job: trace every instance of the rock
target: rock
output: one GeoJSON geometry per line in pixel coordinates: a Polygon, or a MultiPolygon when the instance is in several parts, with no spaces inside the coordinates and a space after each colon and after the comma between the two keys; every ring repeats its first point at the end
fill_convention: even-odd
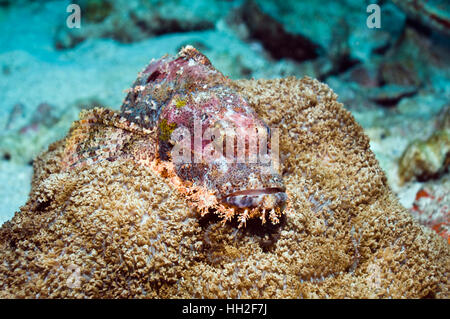
{"type": "MultiPolygon", "coordinates": [[[[267,18],[263,19],[253,19],[246,25],[250,28],[258,28],[265,29],[269,28],[266,24],[269,19],[271,25],[277,22],[283,30],[283,34],[288,34],[292,39],[296,36],[305,37],[320,47],[322,52],[334,60],[343,57],[348,60],[369,61],[374,55],[384,51],[394,44],[403,31],[405,23],[405,14],[395,6],[390,3],[381,5],[382,29],[369,29],[366,25],[367,14],[362,6],[354,1],[348,0],[324,4],[320,2],[301,2],[294,0],[281,1],[271,0],[254,1],[267,18]],[[347,48],[343,52],[343,46],[347,48]]],[[[296,45],[289,42],[279,43],[279,47],[296,45]]],[[[249,12],[253,13],[259,11],[252,6],[249,12]]]]}
{"type": "Polygon", "coordinates": [[[389,1],[381,4],[381,9],[382,29],[386,30],[392,35],[390,40],[394,42],[401,36],[404,31],[405,26],[406,22],[406,15],[399,7],[389,1]]]}
{"type": "Polygon", "coordinates": [[[370,88],[368,91],[368,98],[378,103],[383,105],[390,106],[394,105],[403,98],[414,95],[417,91],[417,87],[413,86],[405,86],[397,85],[391,84],[393,85],[385,85],[380,87],[370,88]]]}
{"type": "Polygon", "coordinates": [[[260,41],[267,51],[276,59],[285,58],[290,58],[300,62],[306,60],[315,58],[318,56],[319,46],[306,37],[300,34],[294,34],[290,33],[284,29],[283,25],[269,15],[264,13],[254,1],[246,1],[242,9],[242,18],[246,24],[249,32],[249,36],[260,41]]]}
{"type": "Polygon", "coordinates": [[[379,67],[379,79],[381,83],[386,84],[396,85],[403,86],[414,86],[418,87],[421,83],[421,79],[420,79],[416,70],[410,67],[402,61],[394,61],[386,59],[380,62],[379,67]]]}
{"type": "Polygon", "coordinates": [[[75,3],[79,5],[84,17],[86,21],[93,23],[97,23],[101,22],[107,18],[111,14],[114,7],[113,2],[106,0],[79,0],[75,3]]]}
{"type": "Polygon", "coordinates": [[[446,0],[391,0],[406,13],[410,19],[416,22],[447,35],[450,36],[450,3],[446,0]]]}
{"type": "Polygon", "coordinates": [[[448,129],[437,131],[425,141],[416,140],[411,143],[406,149],[399,160],[399,176],[402,183],[407,182],[417,178],[419,180],[426,180],[431,178],[435,178],[447,170],[450,164],[450,130],[448,129]]]}
{"type": "Polygon", "coordinates": [[[74,118],[73,109],[66,112],[55,106],[46,102],[43,102],[32,108],[28,107],[21,103],[15,104],[11,109],[7,120],[5,124],[5,129],[2,133],[2,137],[0,141],[0,154],[7,156],[9,160],[21,165],[26,165],[32,162],[33,158],[37,156],[47,145],[60,138],[70,125],[74,118]]]}
{"type": "Polygon", "coordinates": [[[78,0],[73,2],[80,5],[84,19],[81,28],[68,29],[64,24],[59,27],[55,39],[55,46],[59,49],[71,48],[89,38],[112,38],[124,43],[136,42],[154,36],[169,33],[213,29],[217,20],[224,17],[232,6],[234,2],[222,1],[213,3],[205,2],[194,2],[187,0],[179,0],[170,2],[154,0],[150,1],[144,0],[120,0],[116,1],[106,0],[78,0]]]}
{"type": "Polygon", "coordinates": [[[450,73],[448,67],[450,63],[450,48],[444,43],[437,41],[430,37],[410,27],[408,27],[399,39],[399,41],[386,52],[380,65],[380,75],[387,84],[418,85],[420,84],[432,87],[434,92],[444,92],[449,85],[450,73]]]}
{"type": "MultiPolygon", "coordinates": [[[[344,75],[338,76],[331,76],[326,79],[326,83],[331,87],[332,87],[334,92],[339,95],[340,102],[344,103],[348,109],[355,113],[356,112],[360,113],[376,111],[378,113],[384,111],[380,109],[378,104],[368,98],[367,88],[352,80],[347,80],[347,75],[351,76],[348,74],[344,75]]],[[[371,120],[372,116],[367,116],[364,120],[362,123],[358,118],[358,123],[364,126],[371,120]]]]}
{"type": "Polygon", "coordinates": [[[415,195],[415,199],[410,210],[411,214],[422,224],[432,229],[441,236],[446,239],[450,245],[450,220],[449,216],[450,198],[450,176],[447,174],[437,181],[434,180],[428,181],[422,185],[415,195]]]}
{"type": "Polygon", "coordinates": [[[437,118],[436,123],[436,128],[439,130],[446,130],[450,129],[450,104],[447,103],[445,107],[443,107],[437,115],[436,118],[437,118]]]}
{"type": "Polygon", "coordinates": [[[265,14],[269,15],[281,23],[286,31],[294,35],[303,35],[312,40],[323,48],[329,48],[335,36],[334,32],[330,32],[331,30],[345,28],[350,25],[359,20],[365,23],[365,17],[361,13],[361,6],[350,1],[336,2],[330,3],[325,6],[323,3],[305,2],[300,2],[293,0],[288,0],[282,2],[273,0],[255,1],[265,14]],[[344,22],[341,20],[342,15],[346,17],[344,22]],[[340,24],[342,21],[345,25],[340,24]]]}
{"type": "Polygon", "coordinates": [[[369,65],[357,65],[349,70],[348,72],[341,77],[342,80],[355,82],[364,87],[377,87],[380,81],[377,73],[374,68],[369,65]]]}
{"type": "Polygon", "coordinates": [[[326,297],[330,298],[399,297],[409,298],[432,297],[448,298],[447,276],[450,246],[436,234],[420,226],[398,202],[386,183],[386,179],[369,147],[369,141],[362,129],[336,99],[336,95],[325,85],[311,79],[283,79],[234,82],[235,89],[247,97],[249,103],[270,126],[280,128],[280,151],[282,155],[284,176],[290,203],[285,218],[279,227],[271,229],[261,228],[259,222],[238,230],[237,224],[221,223],[211,215],[202,219],[188,208],[189,200],[174,189],[167,178],[145,165],[138,165],[132,160],[104,162],[64,172],[60,170],[65,140],[55,143],[36,160],[31,195],[26,205],[0,229],[0,297],[52,298],[65,297],[82,298],[143,297],[176,298],[271,298],[326,297]]]}
{"type": "MultiPolygon", "coordinates": [[[[447,109],[449,109],[448,96],[444,93],[439,94],[432,92],[420,92],[420,93],[410,97],[402,98],[395,109],[399,114],[401,116],[409,121],[417,120],[418,119],[422,121],[427,121],[435,118],[441,121],[447,118],[445,115],[447,109]]],[[[438,130],[443,129],[443,126],[435,126],[434,130],[438,130]]],[[[433,130],[433,125],[431,122],[431,127],[433,130]]]]}

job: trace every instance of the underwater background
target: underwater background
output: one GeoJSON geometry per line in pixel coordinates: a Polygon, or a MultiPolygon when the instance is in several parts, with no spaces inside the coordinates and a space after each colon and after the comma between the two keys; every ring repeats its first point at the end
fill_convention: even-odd
{"type": "Polygon", "coordinates": [[[404,206],[423,224],[429,226],[448,240],[450,193],[449,165],[450,154],[450,1],[409,1],[364,1],[354,0],[332,1],[219,0],[215,1],[103,0],[55,1],[0,0],[0,224],[10,219],[27,200],[33,171],[33,159],[51,143],[64,137],[81,110],[99,106],[118,109],[137,74],[151,59],[178,52],[181,47],[191,44],[207,56],[218,70],[233,79],[249,78],[312,77],[326,83],[339,96],[339,100],[354,116],[371,140],[371,148],[387,176],[389,184],[404,206]],[[80,29],[72,25],[70,4],[77,4],[81,10],[80,29]]]}

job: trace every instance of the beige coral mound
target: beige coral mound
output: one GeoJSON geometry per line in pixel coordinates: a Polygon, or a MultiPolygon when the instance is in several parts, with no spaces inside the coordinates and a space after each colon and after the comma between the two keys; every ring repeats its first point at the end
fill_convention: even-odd
{"type": "Polygon", "coordinates": [[[111,297],[278,298],[448,297],[449,245],[441,238],[412,219],[389,189],[362,129],[336,99],[336,95],[325,85],[308,78],[301,79],[289,78],[276,80],[238,81],[235,85],[268,124],[281,129],[280,144],[285,182],[290,199],[289,209],[279,225],[271,226],[248,222],[246,228],[238,229],[235,223],[222,224],[212,213],[202,219],[189,209],[185,198],[172,188],[165,178],[157,175],[149,168],[127,161],[103,162],[93,166],[62,172],[59,164],[65,141],[56,143],[36,161],[32,192],[28,204],[0,229],[0,297],[111,297]]]}

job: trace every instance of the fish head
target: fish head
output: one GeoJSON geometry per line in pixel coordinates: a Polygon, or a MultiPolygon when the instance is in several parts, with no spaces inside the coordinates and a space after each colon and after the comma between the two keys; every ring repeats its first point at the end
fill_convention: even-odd
{"type": "MultiPolygon", "coordinates": [[[[201,111],[182,118],[197,119],[195,124],[184,122],[190,128],[185,135],[191,137],[185,145],[192,151],[187,162],[176,165],[178,174],[182,178],[204,186],[208,189],[215,191],[220,202],[224,205],[239,209],[262,209],[269,210],[284,207],[287,199],[286,191],[280,171],[280,164],[278,150],[278,137],[277,130],[271,130],[241,98],[228,92],[225,99],[216,96],[203,106],[196,108],[201,111]]],[[[183,119],[172,119],[175,122],[180,123],[183,119]]]]}
{"type": "Polygon", "coordinates": [[[217,162],[211,162],[209,171],[210,181],[218,191],[220,199],[226,205],[241,209],[263,209],[268,210],[284,207],[287,198],[286,189],[280,171],[280,163],[278,153],[278,140],[268,126],[254,114],[250,112],[238,112],[221,119],[215,123],[214,139],[212,143],[217,150],[223,151],[217,162]]]}

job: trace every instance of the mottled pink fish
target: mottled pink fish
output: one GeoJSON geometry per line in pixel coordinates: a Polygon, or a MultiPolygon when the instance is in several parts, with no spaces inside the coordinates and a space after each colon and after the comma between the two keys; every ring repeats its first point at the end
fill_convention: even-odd
{"type": "Polygon", "coordinates": [[[278,160],[270,129],[249,106],[247,101],[232,88],[230,80],[217,71],[206,57],[191,46],[186,46],[174,57],[167,56],[152,62],[140,73],[128,94],[118,114],[110,110],[98,109],[85,112],[78,125],[72,128],[72,133],[67,142],[65,159],[63,165],[68,168],[86,163],[92,164],[100,160],[115,160],[121,158],[131,158],[140,163],[147,163],[154,160],[172,163],[177,176],[186,184],[205,189],[216,197],[221,206],[234,211],[234,216],[240,216],[241,222],[253,217],[260,217],[264,222],[267,216],[274,224],[278,221],[287,199],[282,178],[278,171],[278,160]]]}

